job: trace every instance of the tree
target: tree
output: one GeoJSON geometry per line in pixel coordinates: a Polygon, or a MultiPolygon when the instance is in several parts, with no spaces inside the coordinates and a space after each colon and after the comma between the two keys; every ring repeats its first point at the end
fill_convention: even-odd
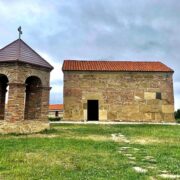
{"type": "Polygon", "coordinates": [[[176,110],[178,111],[175,111],[175,119],[178,121],[176,122],[180,122],[180,109],[176,110]]]}

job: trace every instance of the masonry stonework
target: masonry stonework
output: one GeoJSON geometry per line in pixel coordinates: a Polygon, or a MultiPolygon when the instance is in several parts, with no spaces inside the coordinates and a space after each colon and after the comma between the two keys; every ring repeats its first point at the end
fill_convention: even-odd
{"type": "MultiPolygon", "coordinates": [[[[12,123],[13,122],[21,122],[25,120],[38,121],[48,122],[48,114],[49,96],[50,90],[49,86],[50,72],[46,68],[38,67],[32,65],[20,63],[0,63],[0,76],[5,76],[8,80],[6,88],[3,90],[7,92],[7,85],[8,87],[8,102],[5,108],[5,93],[0,93],[2,105],[1,103],[1,120],[12,123]],[[30,88],[32,89],[28,88],[28,84],[26,82],[27,79],[32,77],[40,81],[40,84],[33,84],[33,80],[30,88]]],[[[39,130],[45,126],[43,125],[35,128],[39,130]]],[[[48,127],[46,124],[46,128],[48,127]]]]}
{"type": "Polygon", "coordinates": [[[174,122],[174,102],[172,72],[107,72],[85,71],[64,71],[64,120],[79,121],[87,121],[87,100],[98,100],[99,104],[99,121],[126,121],[159,122],[174,122]]]}
{"type": "Polygon", "coordinates": [[[23,41],[19,39],[1,49],[0,50],[0,133],[29,133],[36,132],[49,128],[48,117],[49,96],[50,90],[49,84],[50,78],[50,72],[54,68],[33,50],[23,41]]]}

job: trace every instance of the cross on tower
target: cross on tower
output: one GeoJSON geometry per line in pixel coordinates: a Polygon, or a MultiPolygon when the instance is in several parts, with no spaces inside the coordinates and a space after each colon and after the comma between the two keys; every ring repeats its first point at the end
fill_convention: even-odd
{"type": "Polygon", "coordinates": [[[20,25],[18,29],[19,35],[19,39],[21,39],[21,36],[23,32],[22,33],[21,27],[20,25]]]}

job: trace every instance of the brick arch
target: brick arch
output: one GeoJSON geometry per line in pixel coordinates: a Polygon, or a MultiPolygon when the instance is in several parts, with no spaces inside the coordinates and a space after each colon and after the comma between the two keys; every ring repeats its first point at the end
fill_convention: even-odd
{"type": "Polygon", "coordinates": [[[8,77],[4,74],[0,74],[0,120],[4,120],[5,114],[5,110],[6,104],[5,106],[6,99],[6,95],[8,83],[9,82],[8,77]]]}
{"type": "Polygon", "coordinates": [[[26,87],[25,94],[26,92],[25,99],[25,113],[24,118],[27,119],[40,119],[41,117],[41,112],[42,88],[42,82],[40,78],[36,76],[30,76],[25,80],[26,87]]]}

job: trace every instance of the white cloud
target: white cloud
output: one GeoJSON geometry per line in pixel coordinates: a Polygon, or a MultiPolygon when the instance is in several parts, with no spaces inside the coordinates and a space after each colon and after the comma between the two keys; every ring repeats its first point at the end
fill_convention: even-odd
{"type": "Polygon", "coordinates": [[[175,102],[175,107],[176,111],[178,109],[180,109],[180,82],[174,82],[174,88],[175,100],[174,98],[175,102]]]}
{"type": "Polygon", "coordinates": [[[0,48],[18,37],[17,27],[22,24],[23,38],[28,44],[31,44],[33,49],[39,49],[43,57],[55,67],[51,74],[51,85],[54,89],[50,94],[60,91],[59,95],[52,94],[54,98],[61,96],[63,75],[61,69],[63,63],[59,60],[80,57],[76,59],[106,59],[110,57],[109,59],[130,60],[159,60],[163,59],[163,62],[171,67],[175,70],[174,78],[175,104],[175,108],[180,108],[180,87],[176,81],[180,81],[180,72],[178,68],[180,65],[180,57],[179,53],[180,41],[178,34],[180,34],[180,5],[179,0],[163,1],[152,0],[146,1],[139,0],[126,2],[122,0],[117,1],[107,0],[105,4],[103,0],[85,0],[87,1],[73,0],[70,1],[64,0],[57,1],[53,0],[33,0],[29,1],[19,0],[0,0],[0,16],[2,17],[0,23],[0,33],[1,35],[0,48]]]}
{"type": "Polygon", "coordinates": [[[53,57],[52,57],[48,54],[47,53],[38,51],[39,54],[55,68],[51,71],[50,78],[50,85],[52,88],[50,92],[50,102],[53,103],[59,103],[61,102],[62,104],[62,99],[63,87],[62,83],[63,79],[63,74],[61,68],[62,70],[62,63],[55,61],[53,57]]]}
{"type": "Polygon", "coordinates": [[[51,93],[61,93],[62,95],[63,91],[63,85],[57,84],[55,85],[53,85],[51,91],[51,93]]]}
{"type": "Polygon", "coordinates": [[[48,54],[47,53],[38,51],[39,54],[55,68],[51,71],[50,81],[52,85],[54,82],[60,81],[59,82],[63,80],[63,74],[61,68],[62,70],[62,63],[60,61],[58,62],[53,59],[53,57],[52,57],[48,54]]]}

